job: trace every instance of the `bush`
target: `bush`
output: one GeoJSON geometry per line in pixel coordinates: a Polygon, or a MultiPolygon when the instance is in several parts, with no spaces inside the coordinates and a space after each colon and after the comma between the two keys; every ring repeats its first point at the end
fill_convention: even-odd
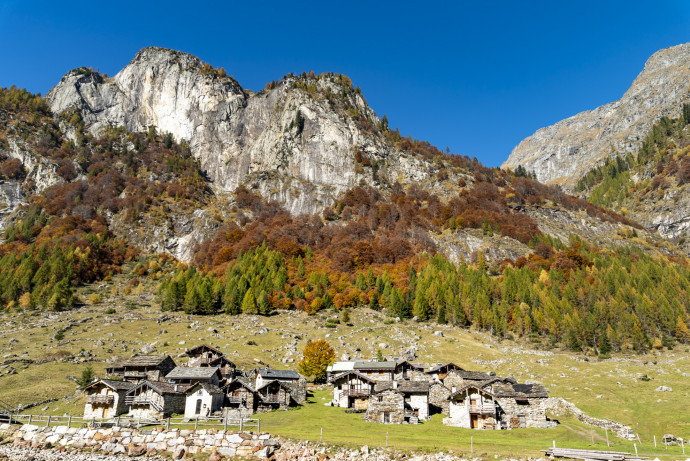
{"type": "Polygon", "coordinates": [[[89,295],[89,304],[93,304],[92,305],[101,303],[102,301],[101,295],[96,293],[89,295]]]}

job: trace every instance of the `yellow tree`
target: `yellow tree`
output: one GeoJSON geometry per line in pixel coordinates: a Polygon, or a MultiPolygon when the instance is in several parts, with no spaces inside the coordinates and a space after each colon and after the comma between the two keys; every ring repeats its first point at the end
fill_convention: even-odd
{"type": "Polygon", "coordinates": [[[303,351],[303,358],[298,365],[300,373],[308,377],[317,383],[321,382],[325,382],[327,367],[332,364],[335,358],[335,352],[332,346],[325,340],[308,341],[303,351]]]}

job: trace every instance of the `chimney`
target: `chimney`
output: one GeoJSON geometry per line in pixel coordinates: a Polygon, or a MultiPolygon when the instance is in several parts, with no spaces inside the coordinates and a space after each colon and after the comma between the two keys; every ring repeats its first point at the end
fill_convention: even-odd
{"type": "Polygon", "coordinates": [[[393,389],[397,389],[398,387],[398,383],[397,381],[393,381],[393,389]]]}

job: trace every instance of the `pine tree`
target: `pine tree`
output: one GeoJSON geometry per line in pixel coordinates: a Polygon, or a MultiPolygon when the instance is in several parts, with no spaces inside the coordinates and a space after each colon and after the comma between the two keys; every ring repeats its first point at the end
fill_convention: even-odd
{"type": "MultiPolygon", "coordinates": [[[[677,321],[675,335],[676,339],[683,344],[687,344],[690,339],[690,333],[686,324],[683,320],[681,316],[677,316],[677,321]]],[[[690,107],[690,106],[686,105],[685,104],[684,109],[686,106],[690,107]]]]}
{"type": "Polygon", "coordinates": [[[242,302],[241,309],[243,313],[248,314],[258,314],[257,306],[254,293],[252,289],[248,289],[246,293],[242,302]]]}
{"type": "Polygon", "coordinates": [[[258,299],[258,313],[262,315],[267,315],[271,313],[272,308],[270,304],[268,296],[266,292],[262,291],[258,299]]]}

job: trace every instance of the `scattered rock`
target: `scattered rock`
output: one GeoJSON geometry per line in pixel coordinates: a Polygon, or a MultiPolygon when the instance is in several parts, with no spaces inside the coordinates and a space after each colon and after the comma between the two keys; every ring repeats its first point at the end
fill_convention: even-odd
{"type": "Polygon", "coordinates": [[[656,392],[672,392],[672,388],[671,388],[667,386],[660,386],[655,389],[656,392]]]}

